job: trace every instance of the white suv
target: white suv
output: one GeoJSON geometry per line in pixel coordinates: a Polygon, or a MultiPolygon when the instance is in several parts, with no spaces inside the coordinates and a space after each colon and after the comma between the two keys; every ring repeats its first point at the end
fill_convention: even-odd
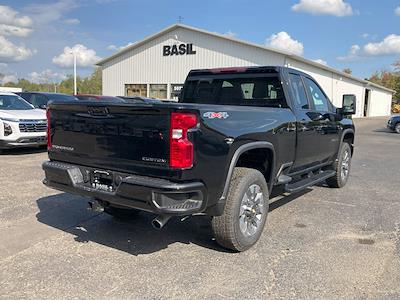
{"type": "Polygon", "coordinates": [[[47,123],[45,110],[36,109],[30,104],[22,98],[15,94],[6,92],[0,92],[0,149],[19,147],[36,146],[46,145],[47,141],[47,123]]]}

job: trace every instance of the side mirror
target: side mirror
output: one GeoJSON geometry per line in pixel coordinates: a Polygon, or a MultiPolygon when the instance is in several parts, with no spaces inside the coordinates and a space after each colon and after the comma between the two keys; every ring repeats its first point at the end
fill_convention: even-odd
{"type": "Polygon", "coordinates": [[[313,121],[321,121],[326,119],[327,117],[328,119],[327,115],[322,114],[318,112],[308,112],[306,113],[309,118],[313,121]]]}
{"type": "Polygon", "coordinates": [[[356,114],[356,96],[353,94],[348,94],[343,96],[342,108],[340,109],[339,109],[341,114],[344,115],[352,115],[356,114]]]}
{"type": "Polygon", "coordinates": [[[46,109],[47,107],[48,106],[43,104],[38,107],[41,109],[46,109]]]}

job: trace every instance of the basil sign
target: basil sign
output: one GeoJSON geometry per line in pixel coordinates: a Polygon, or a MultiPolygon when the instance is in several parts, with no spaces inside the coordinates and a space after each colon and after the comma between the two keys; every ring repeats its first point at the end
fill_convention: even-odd
{"type": "Polygon", "coordinates": [[[193,55],[197,53],[195,52],[197,51],[193,50],[193,44],[188,44],[168,45],[163,46],[163,56],[185,55],[193,55]]]}

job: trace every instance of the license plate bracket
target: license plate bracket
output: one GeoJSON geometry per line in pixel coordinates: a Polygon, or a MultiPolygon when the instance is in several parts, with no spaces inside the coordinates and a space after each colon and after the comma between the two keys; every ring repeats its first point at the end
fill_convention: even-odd
{"type": "Polygon", "coordinates": [[[91,172],[90,181],[92,187],[98,190],[112,192],[115,190],[114,177],[112,172],[101,170],[95,170],[91,172]]]}

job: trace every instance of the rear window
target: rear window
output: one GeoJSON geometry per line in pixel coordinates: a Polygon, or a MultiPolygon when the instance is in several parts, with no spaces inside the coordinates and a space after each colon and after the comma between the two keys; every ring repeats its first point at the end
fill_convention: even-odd
{"type": "Polygon", "coordinates": [[[180,102],[189,103],[217,104],[226,105],[263,106],[282,106],[286,105],[284,94],[281,82],[277,75],[256,77],[254,75],[223,75],[210,77],[192,78],[188,78],[180,102]]]}
{"type": "Polygon", "coordinates": [[[121,98],[109,96],[102,96],[100,99],[101,101],[114,102],[115,102],[121,103],[126,102],[121,99],[121,98]]]}
{"type": "Polygon", "coordinates": [[[100,96],[82,95],[77,95],[76,98],[83,101],[98,101],[113,102],[124,103],[125,101],[120,98],[111,96],[100,96]]]}
{"type": "Polygon", "coordinates": [[[79,100],[75,97],[70,95],[64,94],[47,94],[47,95],[50,100],[62,102],[67,101],[74,101],[79,100]]]}
{"type": "Polygon", "coordinates": [[[79,100],[86,101],[95,101],[99,100],[95,97],[91,96],[85,96],[79,95],[75,97],[79,99],[79,100]]]}

